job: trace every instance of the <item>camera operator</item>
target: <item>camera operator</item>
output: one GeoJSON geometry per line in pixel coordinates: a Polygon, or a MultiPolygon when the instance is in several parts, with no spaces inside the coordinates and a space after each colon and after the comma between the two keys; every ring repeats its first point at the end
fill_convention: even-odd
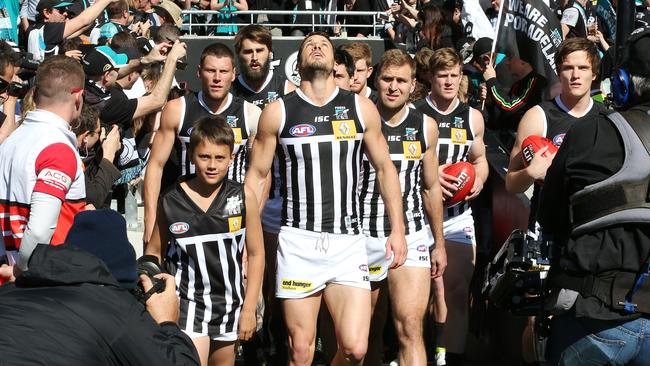
{"type": "Polygon", "coordinates": [[[0,41],[0,101],[2,104],[2,112],[0,112],[0,144],[17,128],[16,124],[15,111],[18,98],[10,92],[10,87],[13,80],[18,69],[20,58],[19,54],[13,51],[12,47],[4,41],[0,41]]]}
{"type": "Polygon", "coordinates": [[[145,275],[140,276],[142,291],[136,291],[138,276],[134,249],[128,241],[125,220],[117,212],[109,210],[83,211],[77,215],[64,243],[60,246],[38,245],[30,261],[30,269],[18,276],[15,283],[0,287],[0,322],[4,325],[0,336],[0,351],[2,362],[7,364],[90,365],[199,365],[197,354],[192,342],[178,327],[179,301],[176,295],[174,277],[167,274],[157,274],[154,280],[145,275]],[[160,290],[151,291],[153,282],[164,281],[164,286],[157,285],[160,290]],[[133,295],[145,293],[139,298],[133,295]]]}
{"type": "Polygon", "coordinates": [[[600,114],[588,120],[577,121],[568,132],[547,173],[541,195],[539,216],[544,238],[553,240],[553,258],[548,280],[552,296],[549,302],[553,304],[556,316],[552,319],[549,342],[549,360],[555,364],[646,364],[650,358],[650,340],[644,330],[650,327],[650,282],[644,280],[647,275],[650,252],[650,219],[647,208],[648,176],[648,139],[650,135],[650,52],[650,28],[634,31],[623,49],[618,73],[627,73],[631,82],[623,87],[614,86],[614,97],[627,108],[619,114],[600,114]]]}

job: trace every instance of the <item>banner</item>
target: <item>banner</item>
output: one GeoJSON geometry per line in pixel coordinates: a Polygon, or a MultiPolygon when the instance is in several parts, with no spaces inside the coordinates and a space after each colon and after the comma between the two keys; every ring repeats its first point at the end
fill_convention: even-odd
{"type": "Polygon", "coordinates": [[[531,64],[536,73],[546,78],[549,82],[557,77],[557,73],[554,58],[558,47],[562,40],[562,35],[560,23],[554,12],[541,0],[503,0],[501,4],[497,33],[496,52],[502,53],[507,56],[520,58],[531,64]]]}

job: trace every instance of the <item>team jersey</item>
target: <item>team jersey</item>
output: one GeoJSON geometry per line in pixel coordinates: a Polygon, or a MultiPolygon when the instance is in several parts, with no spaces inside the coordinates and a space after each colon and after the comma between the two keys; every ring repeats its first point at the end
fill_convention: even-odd
{"type": "Polygon", "coordinates": [[[246,112],[247,103],[244,99],[228,94],[226,106],[216,113],[212,112],[203,99],[203,92],[188,94],[181,99],[183,104],[182,112],[172,155],[168,162],[164,176],[174,180],[181,176],[195,173],[195,168],[189,157],[189,144],[191,132],[194,126],[200,119],[213,115],[219,115],[225,118],[228,124],[232,127],[235,137],[235,142],[233,152],[235,158],[229,169],[227,178],[238,182],[243,183],[248,163],[248,141],[251,131],[246,112]]]}
{"type": "MultiPolygon", "coordinates": [[[[593,118],[599,115],[605,108],[601,103],[594,103],[592,99],[588,100],[590,104],[587,113],[581,117],[576,117],[568,113],[571,110],[564,105],[559,95],[552,100],[542,103],[534,107],[542,113],[543,117],[543,136],[549,139],[559,148],[562,143],[566,133],[574,123],[580,120],[593,118]]],[[[537,214],[539,207],[539,196],[541,192],[541,186],[535,183],[531,200],[529,220],[529,228],[532,232],[536,232],[536,226],[537,214]]]]}
{"type": "MultiPolygon", "coordinates": [[[[448,164],[453,164],[462,161],[467,161],[468,155],[474,139],[474,133],[472,129],[471,112],[471,108],[466,104],[456,98],[455,106],[451,112],[444,114],[435,107],[430,97],[429,96],[414,103],[414,107],[435,120],[438,124],[439,136],[436,152],[439,160],[439,165],[448,164]]],[[[466,201],[444,210],[444,219],[456,216],[467,210],[470,206],[466,201]]]]}
{"type": "Polygon", "coordinates": [[[253,90],[251,86],[248,85],[240,73],[232,85],[231,91],[235,95],[243,98],[247,101],[263,109],[267,105],[285,94],[287,80],[279,75],[270,70],[261,88],[257,91],[253,90]]]}
{"type": "MultiPolygon", "coordinates": [[[[214,335],[229,333],[237,329],[239,315],[245,294],[242,279],[242,256],[245,240],[245,198],[242,184],[229,180],[225,180],[206,213],[200,209],[178,183],[162,196],[161,203],[165,219],[168,227],[160,230],[168,230],[171,245],[165,256],[176,268],[175,275],[177,290],[180,300],[180,312],[179,327],[186,331],[214,335]]],[[[182,179],[191,179],[191,175],[182,179]]]]}
{"type": "Polygon", "coordinates": [[[283,199],[281,224],[311,231],[341,234],[359,234],[359,213],[357,188],[359,179],[363,137],[365,128],[359,109],[359,98],[356,94],[336,88],[329,100],[322,106],[317,106],[299,90],[280,98],[282,111],[281,124],[278,134],[278,154],[280,175],[282,180],[281,193],[283,199]]]}
{"type": "MultiPolygon", "coordinates": [[[[397,126],[389,126],[386,121],[382,121],[382,132],[387,141],[390,155],[398,173],[400,183],[406,230],[406,235],[422,230],[425,226],[425,213],[423,209],[421,190],[422,158],[429,145],[427,140],[423,113],[414,109],[407,108],[404,116],[397,126]]],[[[386,237],[390,235],[391,228],[388,216],[376,179],[376,171],[364,153],[362,165],[363,171],[360,187],[361,213],[363,231],[367,236],[376,237],[386,237]]]]}
{"type": "Polygon", "coordinates": [[[6,250],[18,250],[29,216],[32,192],[37,192],[49,194],[60,199],[62,204],[55,231],[50,244],[62,244],[72,224],[74,215],[85,207],[85,184],[81,160],[76,148],[76,136],[70,131],[67,122],[51,112],[40,110],[28,112],[23,123],[0,146],[0,226],[3,240],[6,250]]]}
{"type": "MultiPolygon", "coordinates": [[[[240,73],[232,85],[232,91],[234,95],[244,98],[247,101],[263,109],[267,105],[280,97],[285,95],[287,80],[279,75],[270,70],[265,81],[259,91],[253,90],[246,82],[240,73]]],[[[277,157],[275,157],[272,166],[273,177],[269,193],[269,199],[280,198],[279,180],[280,182],[277,157]]]]}

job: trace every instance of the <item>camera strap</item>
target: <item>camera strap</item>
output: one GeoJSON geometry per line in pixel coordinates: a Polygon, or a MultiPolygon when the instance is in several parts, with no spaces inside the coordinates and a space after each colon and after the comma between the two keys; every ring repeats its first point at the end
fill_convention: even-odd
{"type": "Polygon", "coordinates": [[[619,305],[622,305],[624,311],[630,314],[635,313],[638,305],[632,302],[633,297],[644,283],[650,274],[650,257],[649,255],[644,264],[641,268],[641,270],[636,276],[633,287],[627,293],[623,302],[619,302],[619,305]]]}

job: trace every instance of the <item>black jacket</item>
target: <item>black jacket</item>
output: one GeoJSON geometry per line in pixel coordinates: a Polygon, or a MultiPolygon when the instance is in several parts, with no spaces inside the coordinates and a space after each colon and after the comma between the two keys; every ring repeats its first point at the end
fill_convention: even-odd
{"type": "MultiPolygon", "coordinates": [[[[95,155],[87,162],[84,173],[85,177],[86,193],[86,203],[94,205],[96,209],[104,208],[108,208],[110,204],[110,196],[112,192],[112,185],[120,178],[121,174],[114,164],[108,160],[95,155]]],[[[98,152],[101,154],[101,150],[98,152]]]]}
{"type": "Polygon", "coordinates": [[[30,270],[20,275],[15,284],[8,284],[0,287],[0,323],[2,327],[0,334],[0,365],[199,365],[198,358],[191,340],[179,330],[178,326],[172,323],[157,324],[130,292],[120,287],[101,260],[81,249],[68,245],[54,246],[38,245],[30,260],[30,270]]]}

